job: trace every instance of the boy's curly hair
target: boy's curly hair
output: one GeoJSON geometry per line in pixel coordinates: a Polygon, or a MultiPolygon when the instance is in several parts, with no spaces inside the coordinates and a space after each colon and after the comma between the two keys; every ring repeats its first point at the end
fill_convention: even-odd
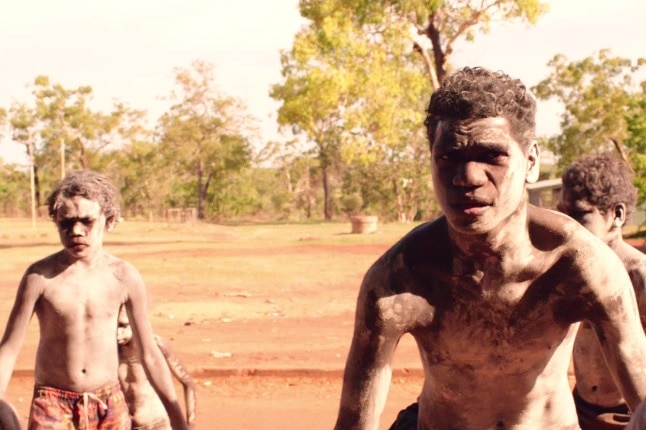
{"type": "Polygon", "coordinates": [[[635,210],[637,198],[637,193],[634,183],[634,173],[628,164],[618,157],[608,153],[598,155],[585,156],[573,162],[562,174],[562,186],[563,190],[567,189],[573,200],[584,200],[596,207],[600,212],[605,214],[619,204],[625,204],[626,221],[635,210]]]}
{"type": "Polygon", "coordinates": [[[89,170],[80,170],[66,175],[64,179],[59,182],[55,189],[47,199],[49,217],[55,220],[58,209],[61,207],[63,200],[77,196],[98,202],[106,217],[106,224],[115,223],[120,219],[119,197],[115,188],[106,177],[96,172],[89,170]]]}
{"type": "Polygon", "coordinates": [[[522,144],[524,148],[528,148],[535,136],[536,101],[530,91],[520,80],[512,78],[504,73],[491,71],[480,67],[471,68],[467,67],[446,77],[439,88],[432,94],[428,108],[425,124],[429,141],[432,148],[438,123],[444,119],[478,119],[494,117],[504,117],[509,120],[514,137],[522,144]]]}

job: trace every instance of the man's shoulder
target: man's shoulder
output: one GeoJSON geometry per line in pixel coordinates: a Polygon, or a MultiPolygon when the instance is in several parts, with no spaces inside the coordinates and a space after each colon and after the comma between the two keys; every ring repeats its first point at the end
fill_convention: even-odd
{"type": "Polygon", "coordinates": [[[70,265],[61,258],[62,254],[62,251],[58,251],[32,263],[26,270],[25,275],[52,277],[53,273],[61,271],[64,267],[70,265]]]}
{"type": "Polygon", "coordinates": [[[139,271],[133,264],[114,255],[106,252],[104,255],[104,261],[105,265],[113,270],[117,273],[127,275],[135,276],[139,276],[139,271]]]}
{"type": "Polygon", "coordinates": [[[602,241],[575,220],[566,215],[556,211],[548,209],[535,207],[532,207],[528,212],[529,229],[529,234],[533,244],[539,248],[548,251],[559,249],[563,252],[573,251],[578,253],[590,251],[594,252],[600,247],[607,247],[602,241]]]}
{"type": "Polygon", "coordinates": [[[449,246],[449,240],[447,222],[443,216],[435,220],[423,223],[415,227],[394,244],[386,253],[386,255],[394,255],[403,253],[410,256],[415,255],[420,256],[426,259],[438,252],[443,253],[449,246]]]}

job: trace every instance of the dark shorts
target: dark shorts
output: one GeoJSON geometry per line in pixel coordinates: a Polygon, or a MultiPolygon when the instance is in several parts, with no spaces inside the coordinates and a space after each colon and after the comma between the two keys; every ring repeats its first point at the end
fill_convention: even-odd
{"type": "Polygon", "coordinates": [[[390,426],[389,430],[417,430],[417,426],[419,406],[418,403],[413,403],[403,410],[399,412],[394,423],[390,426]]]}
{"type": "Polygon", "coordinates": [[[107,385],[93,392],[79,393],[48,387],[35,387],[29,418],[28,430],[130,430],[131,426],[127,404],[118,382],[107,385]]]}
{"type": "Polygon", "coordinates": [[[617,430],[625,428],[629,421],[631,416],[630,411],[626,404],[623,404],[612,407],[603,407],[589,403],[582,399],[575,388],[573,394],[575,404],[580,426],[582,430],[617,430]]]}

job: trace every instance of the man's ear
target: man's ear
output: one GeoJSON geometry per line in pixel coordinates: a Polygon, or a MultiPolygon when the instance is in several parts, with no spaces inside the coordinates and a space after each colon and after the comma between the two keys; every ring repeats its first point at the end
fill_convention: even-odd
{"type": "Polygon", "coordinates": [[[526,183],[533,183],[537,181],[539,177],[540,171],[540,151],[537,141],[533,140],[528,150],[527,156],[528,160],[528,167],[526,175],[526,183]]]}
{"type": "Polygon", "coordinates": [[[621,203],[614,205],[613,214],[613,225],[617,228],[621,228],[624,224],[626,221],[626,209],[625,204],[621,203]]]}
{"type": "Polygon", "coordinates": [[[106,221],[106,230],[107,232],[111,232],[115,229],[117,222],[116,224],[116,219],[113,217],[106,221]]]}

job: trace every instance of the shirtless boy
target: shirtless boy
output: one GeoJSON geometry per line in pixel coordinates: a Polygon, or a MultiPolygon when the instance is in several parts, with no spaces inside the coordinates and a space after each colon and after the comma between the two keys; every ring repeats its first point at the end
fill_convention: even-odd
{"type": "MultiPolygon", "coordinates": [[[[170,430],[168,416],[162,403],[150,383],[142,365],[140,357],[141,347],[134,336],[124,307],[119,312],[118,321],[117,340],[119,347],[119,379],[130,413],[132,424],[132,430],[170,430]]],[[[162,337],[155,335],[155,340],[167,363],[172,373],[181,383],[183,387],[187,423],[191,430],[195,429],[195,385],[193,379],[169,346],[162,337]]]]}
{"type": "Polygon", "coordinates": [[[365,276],[358,295],[354,333],[347,360],[336,430],[377,429],[391,380],[391,363],[398,341],[406,332],[412,335],[417,343],[425,374],[416,422],[412,428],[420,430],[510,430],[571,430],[579,428],[567,373],[578,323],[586,318],[596,327],[606,359],[629,405],[635,408],[646,394],[646,339],[643,335],[630,279],[617,255],[595,236],[566,215],[528,205],[524,184],[535,181],[539,173],[539,149],[534,139],[536,102],[521,81],[480,68],[467,68],[449,76],[431,97],[426,124],[430,144],[434,190],[445,215],[412,230],[374,263],[365,276]]]}
{"type": "MultiPolygon", "coordinates": [[[[622,227],[635,209],[637,192],[633,184],[634,175],[629,166],[622,160],[610,154],[585,157],[571,164],[562,176],[562,187],[561,198],[557,208],[573,218],[607,244],[620,258],[628,272],[634,288],[642,324],[646,321],[646,255],[624,241],[622,235],[622,227]]],[[[576,386],[573,392],[580,425],[583,430],[606,429],[624,429],[630,418],[630,412],[606,365],[599,343],[590,322],[583,321],[576,336],[573,351],[573,361],[576,380],[576,386]]]]}
{"type": "Polygon", "coordinates": [[[0,346],[0,398],[4,397],[18,353],[25,336],[32,314],[36,314],[39,323],[40,335],[34,370],[35,388],[29,418],[28,429],[130,429],[130,420],[126,403],[117,379],[119,362],[115,334],[119,309],[125,304],[135,336],[142,346],[142,360],[170,416],[174,429],[188,429],[175,393],[168,366],[154,340],[147,314],[147,292],[139,272],[130,264],[104,251],[103,246],[104,233],[113,229],[119,217],[118,197],[114,188],[104,176],[85,169],[66,176],[48,198],[48,211],[57,227],[63,249],[31,265],[21,280],[0,346]]]}

